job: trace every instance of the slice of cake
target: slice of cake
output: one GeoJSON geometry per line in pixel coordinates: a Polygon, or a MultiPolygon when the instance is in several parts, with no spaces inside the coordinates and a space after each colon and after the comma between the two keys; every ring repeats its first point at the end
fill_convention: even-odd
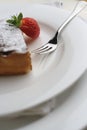
{"type": "Polygon", "coordinates": [[[1,22],[0,20],[0,75],[6,75],[23,74],[29,72],[32,68],[30,54],[27,47],[23,37],[22,33],[20,29],[14,26],[9,25],[9,24],[2,20],[1,22]]]}

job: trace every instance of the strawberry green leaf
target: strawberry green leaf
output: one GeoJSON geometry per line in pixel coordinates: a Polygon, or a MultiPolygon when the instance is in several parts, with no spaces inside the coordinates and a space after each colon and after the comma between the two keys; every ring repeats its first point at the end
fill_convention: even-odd
{"type": "Polygon", "coordinates": [[[18,16],[18,21],[22,20],[23,16],[23,14],[21,12],[18,16]]]}
{"type": "Polygon", "coordinates": [[[10,19],[6,21],[9,23],[12,24],[14,23],[14,21],[10,19]]]}
{"type": "Polygon", "coordinates": [[[21,13],[20,12],[18,16],[13,15],[10,20],[9,18],[6,22],[8,22],[8,23],[17,27],[20,27],[21,21],[23,17],[23,14],[21,13]]]}
{"type": "Polygon", "coordinates": [[[13,16],[12,17],[13,20],[17,20],[17,18],[15,15],[13,16]]]}

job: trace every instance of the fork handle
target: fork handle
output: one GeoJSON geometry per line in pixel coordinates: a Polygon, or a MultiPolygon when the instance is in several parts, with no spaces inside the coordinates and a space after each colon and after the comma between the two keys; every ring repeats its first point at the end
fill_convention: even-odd
{"type": "Polygon", "coordinates": [[[85,1],[79,1],[75,7],[71,14],[64,22],[59,28],[58,30],[58,34],[60,34],[64,27],[76,16],[87,6],[87,2],[85,1]]]}

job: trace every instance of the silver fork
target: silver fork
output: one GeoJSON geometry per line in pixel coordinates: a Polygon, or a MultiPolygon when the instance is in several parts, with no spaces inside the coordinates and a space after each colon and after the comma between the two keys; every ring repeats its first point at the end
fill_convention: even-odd
{"type": "Polygon", "coordinates": [[[71,20],[75,17],[87,6],[87,2],[85,1],[79,1],[76,5],[74,9],[71,14],[65,21],[58,29],[55,34],[53,38],[48,41],[47,43],[36,49],[32,51],[31,52],[31,53],[40,54],[45,54],[50,53],[56,50],[56,49],[58,45],[60,35],[62,31],[71,20]]]}

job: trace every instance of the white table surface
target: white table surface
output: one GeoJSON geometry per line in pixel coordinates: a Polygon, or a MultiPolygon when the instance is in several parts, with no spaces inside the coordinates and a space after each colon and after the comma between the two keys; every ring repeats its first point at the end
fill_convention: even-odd
{"type": "MultiPolygon", "coordinates": [[[[70,88],[59,96],[58,95],[57,105],[56,109],[48,115],[43,117],[26,117],[14,119],[0,119],[0,130],[37,130],[57,130],[80,130],[87,122],[87,112],[86,114],[87,106],[87,70],[76,83],[70,88]]],[[[63,0],[64,4],[64,8],[71,10],[74,5],[75,5],[76,1],[74,0],[63,0]]],[[[46,1],[47,3],[47,0],[30,0],[26,0],[26,2],[35,3],[35,2],[42,3],[46,1]]],[[[86,18],[87,18],[87,16],[86,9],[81,15],[86,18]]],[[[6,1],[4,0],[3,0],[4,3],[6,1]]],[[[15,0],[16,3],[18,0],[15,0]]],[[[9,0],[7,1],[11,1],[11,2],[13,1],[9,0]]],[[[1,2],[2,2],[2,0],[0,1],[1,2]]],[[[19,0],[20,1],[22,0],[19,0]]],[[[51,0],[48,0],[49,1],[51,0]]]]}

